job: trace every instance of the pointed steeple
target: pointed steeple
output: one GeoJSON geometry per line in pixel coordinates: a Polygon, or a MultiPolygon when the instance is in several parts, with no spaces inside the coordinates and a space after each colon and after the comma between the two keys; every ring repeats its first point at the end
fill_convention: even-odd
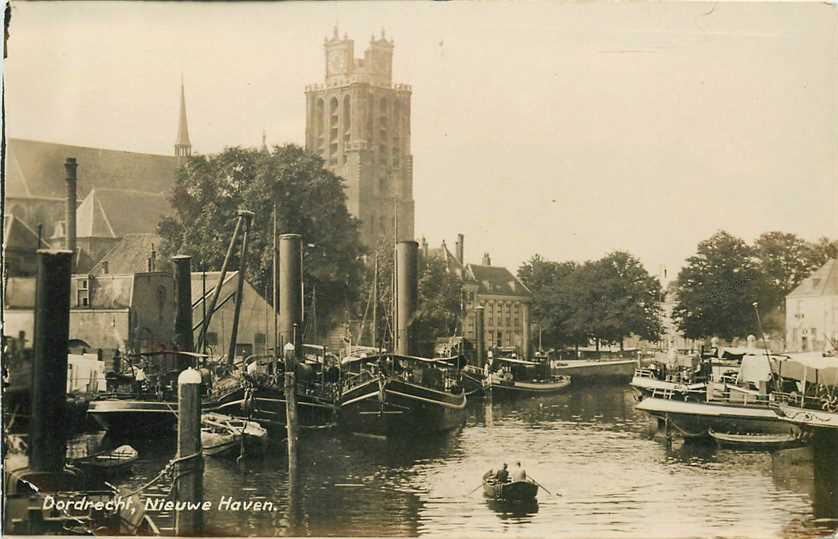
{"type": "Polygon", "coordinates": [[[262,140],[261,151],[266,152],[268,152],[268,148],[266,142],[266,132],[263,128],[262,136],[262,140]]]}
{"type": "Polygon", "coordinates": [[[182,76],[181,79],[181,89],[180,110],[177,137],[175,145],[175,157],[189,157],[191,154],[191,143],[189,137],[187,121],[184,86],[182,76]]]}

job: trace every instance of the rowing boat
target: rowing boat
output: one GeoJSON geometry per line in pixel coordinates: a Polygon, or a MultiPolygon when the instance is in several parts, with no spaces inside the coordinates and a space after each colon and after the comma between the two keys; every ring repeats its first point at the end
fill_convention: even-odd
{"type": "Polygon", "coordinates": [[[201,420],[201,438],[203,453],[208,456],[222,456],[234,454],[240,451],[242,445],[246,446],[246,451],[255,450],[259,451],[263,450],[267,442],[267,430],[255,421],[249,421],[217,413],[204,413],[201,420]]]}
{"type": "Polygon", "coordinates": [[[804,444],[805,440],[800,436],[790,433],[755,433],[741,434],[717,432],[710,428],[708,434],[721,446],[741,448],[764,449],[768,450],[773,449],[777,449],[804,444]]]}
{"type": "Polygon", "coordinates": [[[529,480],[506,482],[499,482],[495,479],[483,478],[483,485],[484,495],[490,498],[512,502],[527,502],[535,499],[539,488],[537,484],[529,480]]]}

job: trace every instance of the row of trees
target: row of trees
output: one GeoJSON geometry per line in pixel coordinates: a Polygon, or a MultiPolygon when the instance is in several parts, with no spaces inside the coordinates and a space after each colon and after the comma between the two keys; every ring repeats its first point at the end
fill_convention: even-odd
{"type": "MultiPolygon", "coordinates": [[[[271,295],[272,209],[276,202],[279,232],[300,232],[306,241],[307,304],[316,303],[323,328],[340,321],[368,316],[373,283],[369,260],[379,259],[380,335],[388,334],[392,253],[384,243],[368,254],[360,243],[359,222],[347,211],[343,180],[324,168],[323,159],[291,144],[265,151],[232,147],[216,155],[193,157],[179,170],[171,198],[175,214],[162,220],[158,228],[162,239],[161,251],[168,257],[178,253],[192,255],[194,270],[221,268],[238,209],[245,208],[256,213],[249,236],[248,277],[257,289],[271,295]]],[[[838,257],[838,241],[823,238],[811,244],[792,234],[771,232],[761,235],[752,245],[723,231],[700,243],[678,276],[677,303],[673,315],[679,327],[689,339],[715,335],[728,338],[757,332],[752,303],[758,302],[766,331],[780,331],[784,322],[784,298],[800,281],[829,259],[838,257]]],[[[518,275],[533,293],[532,318],[547,346],[574,346],[591,342],[620,343],[631,334],[654,342],[660,335],[661,286],[633,255],[619,251],[585,263],[548,261],[537,254],[519,268],[518,275]]],[[[460,317],[462,284],[457,276],[448,273],[442,260],[424,260],[419,277],[419,309],[414,325],[419,341],[432,341],[435,337],[453,334],[460,317]]],[[[236,251],[231,267],[240,265],[236,251]]]]}
{"type": "Polygon", "coordinates": [[[677,284],[677,302],[673,314],[679,328],[687,338],[701,338],[713,335],[728,339],[752,333],[756,335],[759,329],[752,304],[758,303],[764,330],[768,332],[783,332],[785,319],[785,297],[805,278],[828,260],[838,257],[838,241],[822,238],[812,244],[792,234],[780,232],[764,233],[751,244],[724,231],[720,231],[698,244],[696,254],[687,259],[687,265],[679,272],[677,284]]]}
{"type": "Polygon", "coordinates": [[[633,335],[652,341],[657,340],[661,332],[660,309],[661,286],[657,279],[648,273],[637,258],[626,252],[616,251],[598,260],[581,263],[548,261],[536,254],[519,268],[518,276],[533,293],[531,312],[533,321],[539,328],[543,345],[547,347],[578,346],[594,341],[599,348],[600,343],[619,343],[622,347],[625,337],[633,335]]]}

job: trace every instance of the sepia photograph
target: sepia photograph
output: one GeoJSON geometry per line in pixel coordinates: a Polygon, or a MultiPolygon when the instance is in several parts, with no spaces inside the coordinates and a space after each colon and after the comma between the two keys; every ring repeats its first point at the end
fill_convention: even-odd
{"type": "Polygon", "coordinates": [[[361,537],[682,538],[838,538],[838,3],[826,2],[392,1],[255,2],[5,1],[2,77],[2,535],[15,536],[361,537]]]}

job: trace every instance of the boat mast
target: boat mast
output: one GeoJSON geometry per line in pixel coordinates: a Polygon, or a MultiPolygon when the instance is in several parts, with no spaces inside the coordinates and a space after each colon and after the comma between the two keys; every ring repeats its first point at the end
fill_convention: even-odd
{"type": "Polygon", "coordinates": [[[399,332],[398,319],[398,272],[399,274],[397,259],[398,223],[398,208],[395,198],[393,202],[394,214],[394,228],[392,248],[393,263],[392,282],[391,280],[392,292],[391,319],[392,335],[391,343],[393,351],[398,350],[398,336],[399,332]]]}
{"type": "Polygon", "coordinates": [[[238,327],[240,316],[245,272],[246,268],[248,239],[253,213],[245,210],[240,210],[240,214],[244,220],[244,230],[239,265],[239,271],[236,297],[231,337],[228,352],[227,364],[231,366],[234,365],[237,340],[238,327]]]}
{"type": "Polygon", "coordinates": [[[373,290],[373,296],[372,329],[372,347],[378,347],[378,320],[377,316],[378,296],[378,251],[376,248],[374,255],[373,290]]]}
{"type": "Polygon", "coordinates": [[[235,228],[224,260],[222,266],[218,281],[215,287],[211,301],[208,310],[208,315],[205,315],[202,321],[201,327],[198,339],[199,345],[197,348],[204,349],[206,342],[206,335],[211,318],[216,309],[216,305],[218,301],[225,279],[229,262],[232,257],[232,253],[244,218],[243,214],[239,212],[235,228]]]}
{"type": "Polygon", "coordinates": [[[277,236],[277,210],[276,201],[274,199],[272,213],[272,239],[273,243],[272,262],[272,305],[274,314],[273,365],[273,373],[276,374],[277,370],[277,363],[279,346],[278,327],[278,303],[277,258],[278,253],[277,236]]]}

